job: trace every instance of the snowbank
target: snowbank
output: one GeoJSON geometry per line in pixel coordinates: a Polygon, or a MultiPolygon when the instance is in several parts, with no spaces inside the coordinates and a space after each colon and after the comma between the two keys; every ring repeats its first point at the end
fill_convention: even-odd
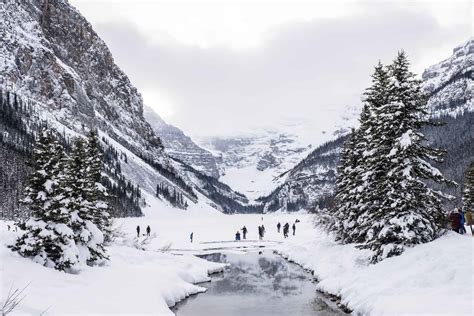
{"type": "Polygon", "coordinates": [[[2,242],[0,246],[1,265],[0,270],[1,288],[0,299],[5,299],[10,286],[22,288],[29,284],[25,291],[26,297],[16,310],[16,314],[39,314],[47,309],[47,315],[82,314],[137,314],[174,315],[168,307],[190,295],[205,291],[202,287],[193,284],[210,280],[208,274],[223,269],[223,265],[206,261],[191,255],[175,255],[153,251],[141,251],[126,245],[116,245],[109,247],[110,261],[100,267],[82,267],[78,274],[68,274],[44,267],[20,256],[6,248],[6,244],[11,243],[15,237],[15,233],[6,231],[6,224],[0,221],[0,235],[2,242]]]}
{"type": "Polygon", "coordinates": [[[311,214],[223,215],[209,208],[192,207],[186,211],[169,208],[163,203],[156,201],[144,210],[146,217],[118,219],[126,235],[124,241],[108,248],[112,260],[102,267],[83,267],[79,274],[72,275],[45,268],[8,250],[5,245],[14,239],[14,233],[6,231],[6,223],[0,222],[0,265],[1,300],[13,282],[16,287],[22,287],[31,282],[26,292],[27,296],[17,310],[24,314],[37,314],[49,308],[47,315],[79,313],[86,314],[136,314],[173,315],[168,307],[191,294],[202,292],[204,288],[195,284],[209,279],[208,273],[222,270],[224,266],[194,257],[191,253],[212,252],[221,249],[256,249],[262,246],[279,251],[284,256],[308,269],[312,270],[319,281],[319,289],[340,296],[343,304],[354,310],[354,314],[382,316],[418,314],[433,315],[473,315],[473,260],[474,238],[451,233],[433,242],[410,249],[400,256],[387,259],[375,265],[369,265],[367,258],[370,252],[356,249],[350,245],[338,245],[330,235],[313,228],[311,214]],[[145,245],[146,252],[132,247],[137,225],[141,226],[142,233],[149,224],[155,237],[145,245]],[[301,222],[296,225],[296,237],[291,234],[287,240],[277,232],[276,223],[292,223],[298,218],[301,222]],[[234,234],[245,225],[248,229],[247,241],[234,241],[234,234]],[[265,224],[267,232],[263,241],[259,241],[257,235],[257,225],[265,224]],[[189,242],[189,232],[194,232],[194,243],[189,242]],[[166,247],[170,249],[166,254],[156,251],[166,247]]]}
{"type": "Polygon", "coordinates": [[[451,315],[472,315],[474,302],[473,261],[474,238],[469,235],[461,235],[450,232],[436,241],[409,249],[400,256],[387,259],[375,265],[367,264],[368,252],[359,250],[350,245],[338,245],[331,236],[321,231],[311,229],[311,221],[305,221],[299,235],[278,247],[278,251],[285,257],[313,271],[319,281],[318,288],[323,291],[340,296],[342,303],[354,311],[354,314],[371,315],[451,315]]]}

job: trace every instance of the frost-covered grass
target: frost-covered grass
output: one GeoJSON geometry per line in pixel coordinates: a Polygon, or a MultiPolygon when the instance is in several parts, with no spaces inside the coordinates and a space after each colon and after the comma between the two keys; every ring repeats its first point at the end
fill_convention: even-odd
{"type": "MultiPolygon", "coordinates": [[[[1,293],[0,300],[4,298],[11,285],[20,288],[31,282],[25,291],[26,297],[16,309],[19,314],[38,314],[47,309],[46,315],[55,315],[67,313],[96,314],[106,313],[172,315],[168,307],[191,294],[200,292],[205,289],[197,283],[209,280],[208,273],[222,269],[223,265],[207,262],[190,254],[205,251],[216,251],[220,248],[239,250],[244,246],[249,248],[262,245],[278,250],[282,255],[315,272],[321,290],[341,296],[343,304],[361,314],[380,315],[420,314],[431,315],[472,315],[473,305],[473,238],[468,235],[449,234],[433,242],[410,249],[400,256],[385,260],[375,265],[368,264],[368,252],[359,250],[350,245],[343,246],[334,242],[331,236],[313,228],[311,214],[276,214],[262,215],[224,215],[203,204],[194,205],[187,211],[174,209],[148,196],[150,205],[144,209],[145,217],[120,219],[115,222],[121,226],[124,235],[108,248],[111,260],[101,267],[81,267],[77,274],[68,274],[41,266],[10,251],[4,246],[13,241],[16,233],[6,231],[6,222],[0,222],[1,293]],[[134,248],[137,224],[143,232],[149,224],[155,237],[144,243],[145,252],[134,248]],[[297,225],[296,235],[285,240],[275,227],[278,222],[292,224],[296,218],[302,220],[297,225]],[[237,242],[233,240],[235,234],[244,224],[249,230],[247,241],[237,242]],[[257,226],[263,223],[267,231],[264,241],[257,241],[257,226]],[[194,231],[194,243],[189,242],[189,233],[194,231]]],[[[147,237],[140,236],[141,242],[147,237]]]]}

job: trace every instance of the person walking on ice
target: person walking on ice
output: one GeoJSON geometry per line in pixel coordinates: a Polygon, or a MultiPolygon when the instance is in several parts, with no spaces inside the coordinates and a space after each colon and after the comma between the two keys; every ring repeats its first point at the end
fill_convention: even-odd
{"type": "Polygon", "coordinates": [[[190,242],[193,243],[193,232],[191,232],[190,237],[190,242]]]}
{"type": "Polygon", "coordinates": [[[246,239],[247,229],[245,226],[243,226],[242,231],[243,239],[246,239]]]}
{"type": "Polygon", "coordinates": [[[148,225],[146,229],[147,235],[147,237],[149,237],[151,232],[151,229],[149,225],[148,225]]]}
{"type": "Polygon", "coordinates": [[[137,234],[137,239],[140,235],[140,228],[139,224],[136,228],[137,234]]]}
{"type": "Polygon", "coordinates": [[[277,226],[277,230],[279,234],[280,232],[281,226],[280,222],[278,222],[277,226]]]}
{"type": "Polygon", "coordinates": [[[283,232],[284,238],[287,238],[288,236],[289,229],[289,225],[290,224],[286,223],[283,228],[283,232]]]}
{"type": "Polygon", "coordinates": [[[241,236],[239,231],[237,231],[235,235],[235,239],[236,241],[240,241],[241,240],[241,236]]]}
{"type": "Polygon", "coordinates": [[[293,233],[293,237],[295,235],[296,225],[297,224],[293,223],[292,227],[293,233]]]}

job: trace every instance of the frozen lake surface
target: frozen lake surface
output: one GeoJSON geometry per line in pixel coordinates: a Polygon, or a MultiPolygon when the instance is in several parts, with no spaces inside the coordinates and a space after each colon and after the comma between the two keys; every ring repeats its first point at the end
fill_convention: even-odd
{"type": "Polygon", "coordinates": [[[300,267],[287,261],[270,251],[261,252],[235,253],[230,252],[218,253],[203,256],[209,261],[230,263],[230,267],[220,274],[213,276],[211,282],[201,284],[208,289],[205,293],[193,296],[178,304],[174,310],[177,315],[182,316],[191,315],[195,316],[202,315],[236,315],[240,316],[269,315],[345,315],[340,310],[327,304],[327,299],[316,291],[316,285],[309,274],[300,267]]]}

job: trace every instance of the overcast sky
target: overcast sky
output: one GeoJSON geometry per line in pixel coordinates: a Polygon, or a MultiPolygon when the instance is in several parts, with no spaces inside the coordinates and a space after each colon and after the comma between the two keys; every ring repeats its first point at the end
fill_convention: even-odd
{"type": "Polygon", "coordinates": [[[358,105],[364,88],[368,85],[374,65],[380,60],[388,64],[400,49],[404,49],[411,59],[414,71],[421,74],[424,68],[450,56],[453,48],[467,40],[472,33],[472,6],[471,1],[315,1],[185,1],[127,1],[69,0],[90,22],[109,47],[117,63],[126,73],[142,94],[145,104],[156,110],[166,121],[175,125],[194,137],[229,134],[250,130],[277,126],[283,122],[307,122],[317,124],[326,118],[325,113],[343,113],[346,106],[358,105]]]}

